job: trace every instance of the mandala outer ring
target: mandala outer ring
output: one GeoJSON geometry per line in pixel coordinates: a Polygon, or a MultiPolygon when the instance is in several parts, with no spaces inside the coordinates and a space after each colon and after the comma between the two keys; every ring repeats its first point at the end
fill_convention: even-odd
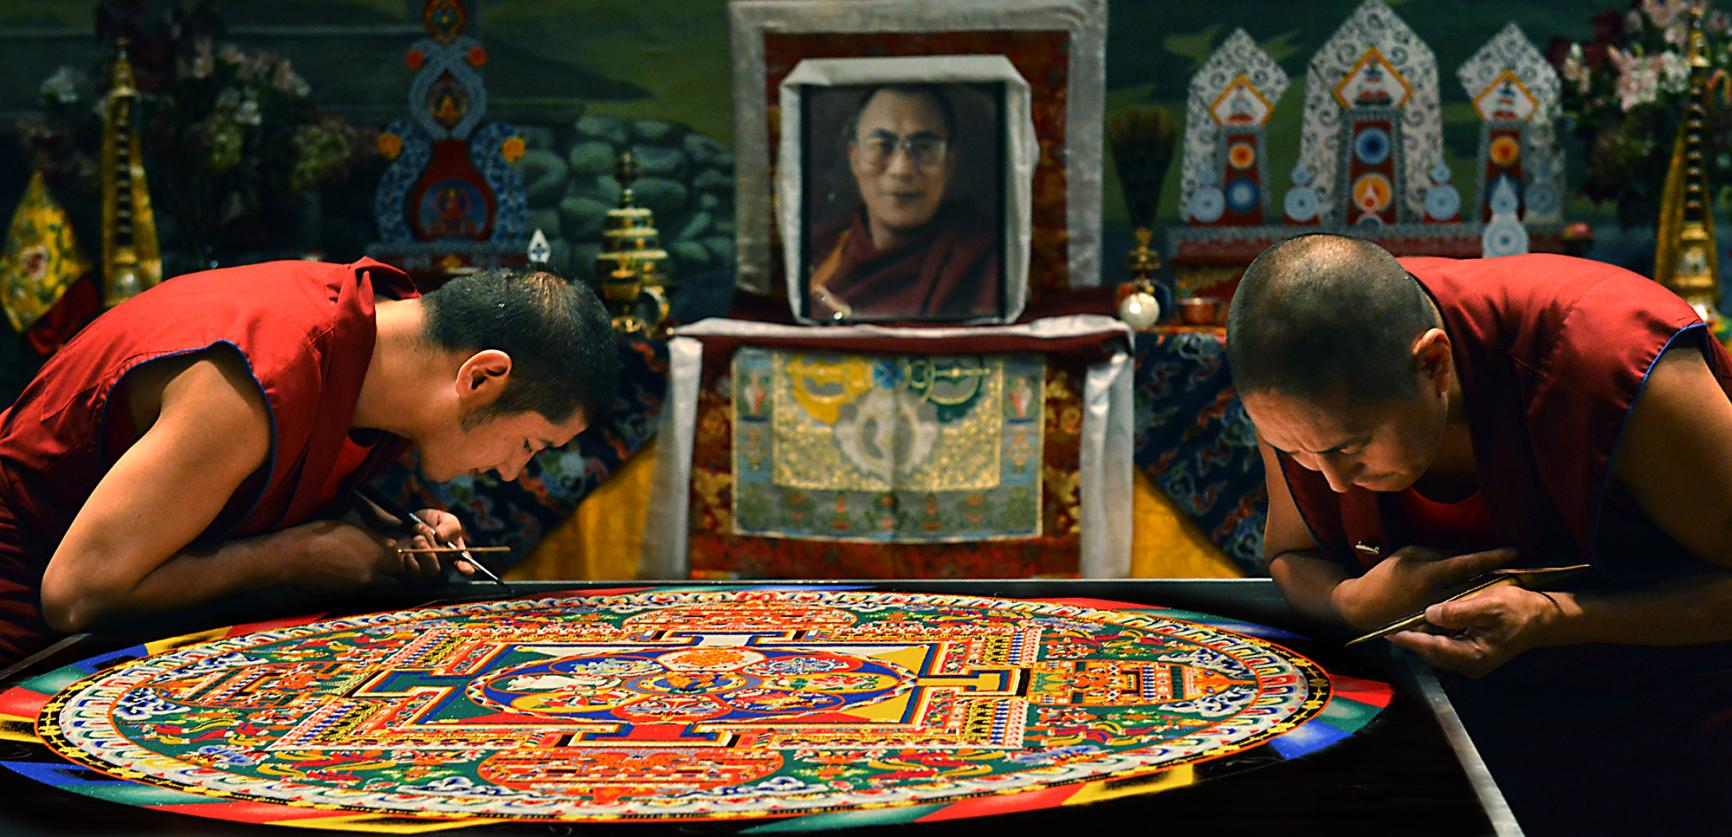
{"type": "MultiPolygon", "coordinates": [[[[1306,690],[1289,715],[1248,736],[1203,749],[1199,756],[1152,763],[1130,750],[1083,764],[1098,768],[1080,775],[1071,766],[1039,767],[977,783],[944,783],[939,786],[907,785],[890,790],[844,794],[799,794],[788,807],[681,811],[679,805],[649,800],[648,807],[667,810],[623,811],[593,805],[576,812],[493,812],[468,808],[450,811],[385,804],[357,804],[275,796],[241,789],[213,788],[178,781],[106,760],[84,749],[67,734],[60,717],[75,697],[113,677],[177,660],[179,666],[271,642],[299,639],[333,631],[389,624],[414,623],[475,613],[519,612],[539,607],[580,605],[611,606],[630,599],[680,597],[684,601],[642,605],[649,608],[679,603],[722,601],[744,595],[763,598],[763,591],[737,590],[627,593],[623,595],[543,597],[506,602],[510,611],[478,604],[419,609],[312,622],[181,646],[89,675],[49,698],[37,720],[37,734],[56,754],[109,776],[218,800],[245,800],[296,809],[361,813],[439,821],[467,819],[477,823],[510,820],[537,821],[582,821],[759,819],[952,803],[976,798],[1036,792],[1072,785],[1100,785],[1162,773],[1176,766],[1198,764],[1254,748],[1319,716],[1334,696],[1329,676],[1315,663],[1277,643],[1199,622],[1162,615],[1163,608],[1126,604],[1131,610],[1112,610],[1045,600],[1016,600],[957,595],[777,590],[803,603],[874,606],[905,604],[984,607],[989,610],[1019,612],[1028,617],[1058,617],[1147,630],[1157,624],[1210,632],[1225,640],[1269,653],[1291,668],[1306,690]],[[805,801],[829,796],[833,801],[805,801]]],[[[1189,736],[1195,737],[1238,717],[1237,713],[1189,736]]]]}

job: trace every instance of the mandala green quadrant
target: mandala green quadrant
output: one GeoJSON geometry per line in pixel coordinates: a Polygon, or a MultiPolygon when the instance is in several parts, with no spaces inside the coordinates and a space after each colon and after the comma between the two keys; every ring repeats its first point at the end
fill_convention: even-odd
{"type": "MultiPolygon", "coordinates": [[[[98,671],[41,700],[37,732],[60,755],[104,773],[197,797],[253,803],[244,820],[279,821],[330,812],[339,828],[357,813],[432,821],[678,819],[806,816],[814,826],[867,809],[914,819],[940,809],[962,816],[982,800],[1028,798],[1030,807],[1081,803],[1110,780],[1146,776],[1268,745],[1285,758],[1325,745],[1363,725],[1389,697],[1385,685],[1352,680],[1344,689],[1310,661],[1274,643],[1205,623],[1199,614],[1109,603],[789,588],[667,589],[444,606],[287,626],[191,645],[98,671]]],[[[7,708],[28,705],[25,695],[67,680],[57,672],[0,696],[7,708]]],[[[184,807],[219,817],[229,806],[184,807]]]]}
{"type": "Polygon", "coordinates": [[[865,355],[745,348],[732,361],[733,413],[734,518],[736,534],[858,541],[933,542],[1040,536],[1045,374],[1043,357],[1033,354],[979,356],[865,355]]]}

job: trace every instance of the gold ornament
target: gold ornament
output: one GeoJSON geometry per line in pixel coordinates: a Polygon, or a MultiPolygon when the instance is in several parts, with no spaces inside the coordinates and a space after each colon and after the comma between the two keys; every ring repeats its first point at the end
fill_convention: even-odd
{"type": "Polygon", "coordinates": [[[618,207],[608,211],[601,252],[596,256],[595,265],[600,294],[612,313],[613,328],[621,334],[664,336],[669,326],[669,298],[671,283],[667,267],[668,253],[659,247],[659,234],[650,209],[636,206],[631,185],[638,175],[635,155],[628,151],[621,153],[616,163],[615,176],[622,187],[618,207]],[[646,298],[650,309],[643,310],[646,298]]]}
{"type": "Polygon", "coordinates": [[[1717,254],[1705,157],[1705,89],[1710,67],[1701,22],[1701,5],[1691,6],[1686,51],[1690,89],[1664,188],[1657,228],[1654,278],[1703,312],[1716,311],[1720,296],[1717,254]]]}
{"type": "Polygon", "coordinates": [[[1120,301],[1117,312],[1120,318],[1135,330],[1151,329],[1159,319],[1161,311],[1151,277],[1160,266],[1159,254],[1149,246],[1153,232],[1145,226],[1134,231],[1139,245],[1127,254],[1126,267],[1132,277],[1130,294],[1120,301]]]}
{"type": "Polygon", "coordinates": [[[160,251],[138,135],[135,129],[138,94],[126,52],[127,39],[120,38],[112,76],[112,86],[103,106],[104,132],[101,156],[104,306],[114,306],[160,282],[162,275],[160,251]]]}

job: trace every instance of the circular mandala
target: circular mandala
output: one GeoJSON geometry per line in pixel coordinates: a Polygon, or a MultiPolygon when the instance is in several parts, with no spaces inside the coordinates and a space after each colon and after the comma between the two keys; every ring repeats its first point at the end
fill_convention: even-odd
{"type": "Polygon", "coordinates": [[[1351,192],[1355,206],[1363,212],[1376,213],[1388,207],[1393,196],[1393,189],[1389,179],[1378,173],[1369,173],[1360,176],[1352,185],[1351,192]]]}
{"type": "Polygon", "coordinates": [[[1443,184],[1447,183],[1451,180],[1452,174],[1450,167],[1445,162],[1439,161],[1430,170],[1430,175],[1433,181],[1438,184],[1443,184]]]}
{"type": "Polygon", "coordinates": [[[1561,196],[1558,187],[1550,183],[1536,182],[1527,186],[1524,197],[1530,212],[1539,215],[1549,215],[1558,211],[1561,204],[1561,196]]]}
{"type": "Polygon", "coordinates": [[[1295,222],[1308,222],[1317,216],[1319,205],[1315,190],[1305,187],[1299,187],[1289,191],[1284,198],[1283,207],[1287,216],[1295,222]]]}
{"type": "Polygon", "coordinates": [[[36,724],[41,738],[57,753],[98,771],[234,804],[189,806],[221,817],[225,809],[277,805],[299,817],[363,813],[390,817],[585,820],[769,817],[943,803],[1144,776],[1254,748],[1294,731],[1284,756],[1338,737],[1370,719],[1388,687],[1358,680],[1343,694],[1315,664],[1277,644],[1208,624],[1200,614],[1131,605],[829,590],[824,588],[660,590],[449,605],[286,626],[189,645],[96,671],[46,701],[36,724]],[[1327,706],[1329,729],[1307,726],[1327,706]]]}
{"type": "Polygon", "coordinates": [[[1391,143],[1388,133],[1380,128],[1369,127],[1363,129],[1355,136],[1353,148],[1355,157],[1366,165],[1379,165],[1389,158],[1391,150],[1391,143]]]}
{"type": "Polygon", "coordinates": [[[1227,203],[1221,189],[1211,187],[1200,188],[1193,192],[1187,204],[1192,218],[1203,223],[1212,223],[1220,219],[1227,203]]]}
{"type": "Polygon", "coordinates": [[[1236,178],[1228,182],[1225,193],[1227,206],[1235,213],[1244,213],[1252,211],[1257,207],[1259,196],[1256,184],[1248,178],[1236,178]]]}
{"type": "Polygon", "coordinates": [[[1496,221],[1487,225],[1482,237],[1482,257],[1493,257],[1522,254],[1528,252],[1529,240],[1526,229],[1519,222],[1509,221],[1496,221]]]}
{"type": "Polygon", "coordinates": [[[1489,146],[1488,155],[1491,162],[1499,167],[1508,168],[1515,165],[1521,158],[1521,149],[1519,141],[1513,137],[1505,135],[1493,139],[1489,146]]]}
{"type": "Polygon", "coordinates": [[[1256,150],[1250,142],[1235,142],[1229,146],[1227,153],[1228,164],[1233,168],[1241,170],[1250,168],[1256,161],[1256,150]]]}
{"type": "Polygon", "coordinates": [[[1435,221],[1446,221],[1456,216],[1460,209],[1461,201],[1459,193],[1455,188],[1447,186],[1436,186],[1427,190],[1424,197],[1424,209],[1428,218],[1435,221]]]}

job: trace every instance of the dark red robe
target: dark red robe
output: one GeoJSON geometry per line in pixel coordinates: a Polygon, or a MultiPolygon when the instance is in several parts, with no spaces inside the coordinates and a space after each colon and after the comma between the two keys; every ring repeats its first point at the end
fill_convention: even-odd
{"type": "Polygon", "coordinates": [[[960,203],[945,203],[917,239],[903,246],[880,250],[873,245],[863,208],[828,222],[815,229],[809,255],[812,265],[807,315],[829,320],[838,307],[817,290],[818,286],[852,310],[847,319],[868,320],[972,319],[999,315],[1001,307],[1001,232],[989,220],[960,203]]]}
{"type": "Polygon", "coordinates": [[[351,265],[285,261],[195,273],[170,279],[97,318],[49,360],[10,408],[0,414],[0,659],[19,657],[52,633],[40,616],[40,584],[46,565],[72,521],[101,478],[137,439],[124,401],[108,397],[125,376],[151,361],[226,345],[242,355],[268,404],[273,439],[267,464],[247,480],[199,540],[212,541],[276,531],[302,523],[404,450],[403,439],[379,433],[354,439],[373,448],[361,462],[339,455],[350,438],[350,424],[375,341],[374,296],[409,297],[417,295],[408,275],[397,269],[365,258],[351,265]],[[332,473],[340,458],[354,469],[347,476],[332,473]]]}
{"type": "MultiPolygon", "coordinates": [[[[1528,255],[1481,260],[1401,259],[1436,302],[1451,338],[1480,482],[1495,538],[1458,548],[1517,547],[1522,566],[1593,563],[1599,584],[1616,588],[1667,574],[1697,561],[1653,524],[1613,484],[1609,466],[1628,414],[1654,362],[1673,343],[1700,349],[1725,392],[1732,393],[1732,359],[1683,300],[1646,278],[1607,264],[1553,255],[1528,255]]],[[[1530,649],[1479,681],[1443,676],[1449,695],[1522,826],[1531,834],[1626,833],[1705,833],[1732,818],[1732,727],[1732,643],[1663,647],[1589,645],[1530,649]]],[[[1319,475],[1282,456],[1283,475],[1305,522],[1324,551],[1358,572],[1354,544],[1375,545],[1386,555],[1414,541],[1395,495],[1354,489],[1337,496],[1319,475]]]]}
{"type": "MultiPolygon", "coordinates": [[[[1530,255],[1478,260],[1414,258],[1400,260],[1436,301],[1452,342],[1480,483],[1501,541],[1487,546],[1516,546],[1528,565],[1592,562],[1607,576],[1630,578],[1660,574],[1692,558],[1637,512],[1632,503],[1610,484],[1610,460],[1627,415],[1655,359],[1676,340],[1700,347],[1725,391],[1732,394],[1732,356],[1713,338],[1691,308],[1674,294],[1646,278],[1608,264],[1554,255],[1530,255]]],[[[1323,550],[1357,568],[1352,547],[1360,542],[1379,547],[1385,556],[1411,541],[1390,497],[1358,488],[1335,495],[1321,475],[1282,457],[1283,474],[1301,514],[1323,550]]]]}

